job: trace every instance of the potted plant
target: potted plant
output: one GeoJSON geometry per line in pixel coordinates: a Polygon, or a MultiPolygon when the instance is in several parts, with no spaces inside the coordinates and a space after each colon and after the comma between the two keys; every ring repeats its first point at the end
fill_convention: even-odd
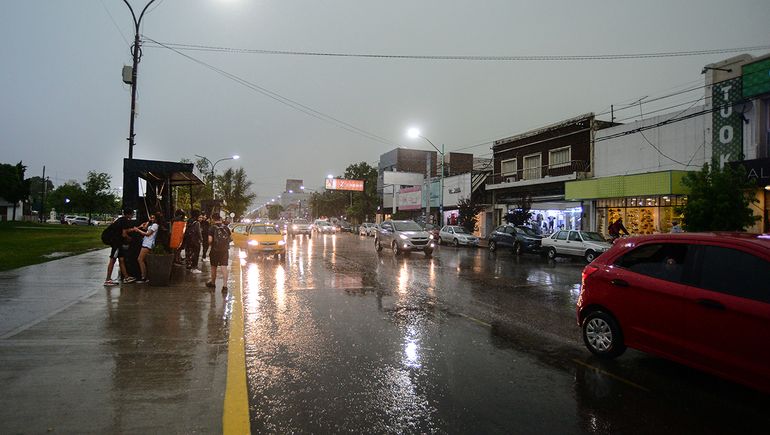
{"type": "Polygon", "coordinates": [[[147,271],[147,279],[149,280],[149,284],[155,286],[165,286],[169,285],[172,270],[174,254],[164,245],[162,244],[157,244],[146,257],[147,271]]]}

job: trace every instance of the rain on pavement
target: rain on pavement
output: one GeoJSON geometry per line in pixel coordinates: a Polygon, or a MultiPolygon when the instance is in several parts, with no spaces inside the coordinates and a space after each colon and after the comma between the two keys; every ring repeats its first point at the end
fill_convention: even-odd
{"type": "Polygon", "coordinates": [[[483,433],[582,433],[651,432],[690,433],[755,432],[769,424],[767,397],[743,387],[656,357],[630,350],[616,361],[598,361],[584,348],[574,319],[583,262],[575,260],[549,261],[538,256],[449,247],[437,248],[432,259],[419,252],[397,257],[387,249],[377,254],[371,238],[341,234],[289,239],[287,260],[242,261],[246,360],[252,432],[483,433]]]}

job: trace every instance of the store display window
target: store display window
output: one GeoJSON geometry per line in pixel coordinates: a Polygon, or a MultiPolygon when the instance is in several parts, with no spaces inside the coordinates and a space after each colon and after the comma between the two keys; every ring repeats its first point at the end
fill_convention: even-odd
{"type": "Polygon", "coordinates": [[[669,232],[672,226],[672,221],[682,218],[675,210],[686,204],[686,197],[673,195],[667,196],[648,196],[621,198],[601,199],[596,201],[597,230],[608,237],[608,226],[619,218],[623,218],[624,225],[631,235],[642,235],[669,232]]]}

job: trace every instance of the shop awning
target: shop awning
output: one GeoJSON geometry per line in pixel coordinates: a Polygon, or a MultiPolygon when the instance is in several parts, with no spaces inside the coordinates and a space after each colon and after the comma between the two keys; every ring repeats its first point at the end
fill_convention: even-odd
{"type": "Polygon", "coordinates": [[[667,195],[688,194],[688,189],[681,183],[688,171],[663,171],[651,173],[606,177],[594,179],[575,181],[565,183],[565,200],[572,200],[596,199],[656,195],[667,195]]]}

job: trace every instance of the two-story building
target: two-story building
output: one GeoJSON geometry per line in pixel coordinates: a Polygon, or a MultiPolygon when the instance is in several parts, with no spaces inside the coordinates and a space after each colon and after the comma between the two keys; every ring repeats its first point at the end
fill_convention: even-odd
{"type": "Polygon", "coordinates": [[[495,141],[493,147],[493,171],[486,181],[486,191],[492,195],[492,205],[487,212],[492,212],[492,219],[485,219],[485,224],[499,225],[510,210],[528,205],[537,224],[548,231],[558,228],[584,228],[582,205],[580,201],[565,200],[565,182],[590,177],[592,173],[592,161],[595,132],[615,124],[597,120],[592,112],[524,133],[495,141]]]}

